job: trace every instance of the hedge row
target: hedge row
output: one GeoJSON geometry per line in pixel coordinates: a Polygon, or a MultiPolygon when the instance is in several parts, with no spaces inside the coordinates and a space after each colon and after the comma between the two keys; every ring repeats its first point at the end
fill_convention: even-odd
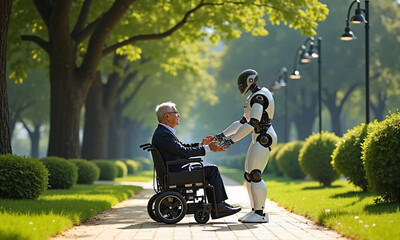
{"type": "Polygon", "coordinates": [[[39,159],[28,157],[9,154],[0,155],[0,198],[9,199],[35,199],[41,195],[47,189],[68,189],[72,187],[76,184],[92,184],[97,180],[113,180],[117,177],[124,177],[128,174],[135,174],[140,172],[143,168],[150,170],[152,166],[149,159],[141,158],[140,161],[128,160],[95,160],[89,161],[81,159],[71,159],[67,160],[59,157],[47,157],[39,159]]]}

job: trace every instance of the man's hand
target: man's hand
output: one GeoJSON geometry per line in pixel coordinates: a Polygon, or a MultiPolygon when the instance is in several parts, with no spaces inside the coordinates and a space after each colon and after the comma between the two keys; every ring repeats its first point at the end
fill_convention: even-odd
{"type": "Polygon", "coordinates": [[[216,141],[212,141],[209,145],[211,151],[216,152],[226,151],[226,148],[221,147],[219,144],[220,143],[216,141]]]}
{"type": "Polygon", "coordinates": [[[202,141],[201,145],[209,145],[211,143],[213,136],[210,135],[210,136],[205,137],[202,141]]]}
{"type": "Polygon", "coordinates": [[[228,148],[232,146],[234,143],[231,139],[223,139],[221,143],[219,145],[224,148],[228,148]]]}

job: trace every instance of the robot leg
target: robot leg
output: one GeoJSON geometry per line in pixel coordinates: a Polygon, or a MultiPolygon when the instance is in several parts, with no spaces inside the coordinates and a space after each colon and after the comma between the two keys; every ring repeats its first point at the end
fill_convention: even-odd
{"type": "MultiPolygon", "coordinates": [[[[244,177],[246,180],[246,186],[250,201],[251,209],[251,211],[247,213],[243,216],[238,219],[238,221],[242,221],[245,218],[249,216],[254,213],[254,203],[253,198],[251,192],[251,184],[246,178],[246,174],[244,177]]],[[[254,143],[250,144],[246,155],[245,168],[246,169],[248,169],[248,163],[247,159],[248,159],[251,152],[252,147],[253,149],[254,143]]]]}
{"type": "Polygon", "coordinates": [[[265,147],[257,141],[254,145],[251,151],[246,160],[246,172],[245,174],[247,182],[250,186],[251,195],[254,203],[254,213],[242,219],[242,222],[254,222],[263,223],[268,222],[268,215],[264,213],[264,209],[267,192],[267,189],[265,183],[262,179],[261,175],[267,164],[270,152],[268,147],[265,147]]]}

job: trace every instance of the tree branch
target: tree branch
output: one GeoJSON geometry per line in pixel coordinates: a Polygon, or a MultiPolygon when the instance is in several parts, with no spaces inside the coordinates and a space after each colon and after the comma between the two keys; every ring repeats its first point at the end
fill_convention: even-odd
{"type": "Polygon", "coordinates": [[[96,28],[97,27],[100,20],[102,16],[100,16],[100,17],[92,22],[85,28],[79,32],[73,32],[71,35],[72,37],[75,41],[78,44],[82,42],[93,33],[96,28]]]}
{"type": "Polygon", "coordinates": [[[48,53],[49,53],[50,49],[49,42],[48,42],[41,38],[37,36],[31,35],[22,35],[21,38],[22,40],[34,42],[35,43],[43,49],[48,53]]]}
{"type": "Polygon", "coordinates": [[[137,93],[143,85],[147,79],[148,79],[150,75],[147,75],[141,79],[138,83],[138,84],[134,90],[125,100],[121,105],[122,105],[122,109],[125,108],[136,95],[137,93]]]}
{"type": "Polygon", "coordinates": [[[205,5],[220,5],[222,4],[212,3],[206,3],[202,0],[199,4],[192,9],[186,12],[182,19],[175,25],[168,30],[164,32],[160,33],[149,34],[145,34],[134,36],[126,40],[113,45],[103,50],[102,56],[105,56],[115,51],[119,48],[126,45],[131,44],[133,44],[138,41],[149,40],[153,40],[165,38],[169,36],[183,26],[187,21],[191,14],[195,12],[205,5]]]}
{"type": "Polygon", "coordinates": [[[51,0],[34,0],[33,2],[42,18],[44,21],[48,29],[49,29],[50,25],[51,11],[52,13],[53,4],[51,0]]]}
{"type": "Polygon", "coordinates": [[[356,83],[351,86],[350,87],[347,91],[345,95],[340,103],[338,107],[340,110],[340,112],[344,104],[347,100],[350,95],[358,86],[363,85],[360,83],[356,83]]]}
{"type": "Polygon", "coordinates": [[[90,8],[92,1],[93,0],[85,0],[82,6],[78,19],[74,28],[72,32],[72,35],[74,35],[83,30],[87,20],[89,13],[90,8]]]}

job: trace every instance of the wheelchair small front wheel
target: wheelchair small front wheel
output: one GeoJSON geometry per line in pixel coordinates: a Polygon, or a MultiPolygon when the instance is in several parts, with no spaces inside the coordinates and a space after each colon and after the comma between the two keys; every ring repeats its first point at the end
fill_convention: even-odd
{"type": "Polygon", "coordinates": [[[208,210],[206,209],[199,209],[195,211],[194,216],[195,219],[197,223],[202,224],[203,224],[207,223],[210,217],[210,214],[208,210]]]}
{"type": "Polygon", "coordinates": [[[183,196],[176,192],[172,191],[168,191],[160,194],[157,198],[155,202],[155,206],[154,207],[157,218],[163,222],[169,224],[174,224],[182,220],[185,215],[187,211],[187,204],[183,196]]]}
{"type": "Polygon", "coordinates": [[[155,209],[155,202],[157,198],[160,194],[161,193],[157,193],[151,197],[148,202],[147,206],[147,210],[148,214],[151,218],[152,219],[157,222],[161,222],[161,220],[156,216],[155,209]]]}

